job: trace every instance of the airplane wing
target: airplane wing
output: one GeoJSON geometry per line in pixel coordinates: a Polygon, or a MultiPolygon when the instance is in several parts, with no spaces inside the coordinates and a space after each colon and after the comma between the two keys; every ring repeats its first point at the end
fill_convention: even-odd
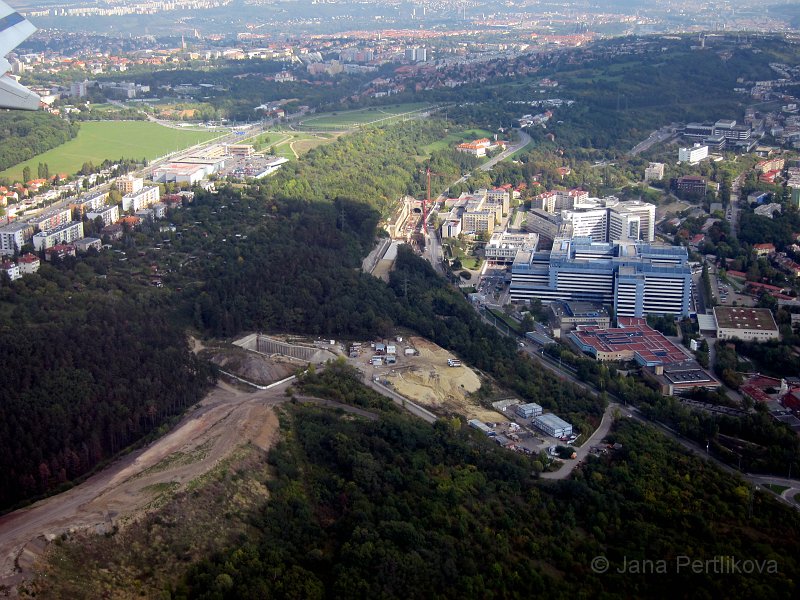
{"type": "Polygon", "coordinates": [[[0,0],[0,108],[8,108],[30,110],[38,109],[40,101],[38,96],[20,84],[7,74],[10,69],[10,64],[4,57],[37,30],[34,26],[15,10],[0,0]]]}

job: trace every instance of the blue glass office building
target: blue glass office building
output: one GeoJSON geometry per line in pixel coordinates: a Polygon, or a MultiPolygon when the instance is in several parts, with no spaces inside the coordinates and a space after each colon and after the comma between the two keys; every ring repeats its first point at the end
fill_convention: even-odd
{"type": "Polygon", "coordinates": [[[613,306],[615,316],[641,317],[651,314],[689,315],[691,284],[691,270],[688,263],[688,253],[684,247],[662,247],[639,242],[624,242],[604,243],[592,242],[591,238],[555,239],[552,251],[519,252],[512,266],[511,299],[515,301],[539,299],[545,304],[555,300],[597,302],[613,306]]]}

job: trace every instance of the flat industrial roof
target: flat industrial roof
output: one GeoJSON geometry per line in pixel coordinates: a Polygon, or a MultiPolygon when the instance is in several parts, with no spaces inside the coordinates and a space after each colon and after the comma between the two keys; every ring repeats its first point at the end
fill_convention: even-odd
{"type": "Polygon", "coordinates": [[[770,310],[765,308],[721,307],[715,307],[714,312],[718,327],[725,329],[750,330],[773,330],[777,331],[777,326],[770,310]]]}
{"type": "Polygon", "coordinates": [[[559,417],[551,413],[546,414],[540,415],[535,418],[535,422],[544,424],[548,425],[553,428],[555,428],[571,426],[572,425],[559,417]]]}
{"type": "Polygon", "coordinates": [[[646,325],[644,319],[619,317],[618,321],[622,327],[614,328],[603,328],[595,326],[580,327],[572,335],[584,344],[590,346],[597,352],[630,352],[631,356],[638,355],[648,363],[660,363],[664,365],[687,360],[687,356],[683,351],[659,332],[646,325]]]}

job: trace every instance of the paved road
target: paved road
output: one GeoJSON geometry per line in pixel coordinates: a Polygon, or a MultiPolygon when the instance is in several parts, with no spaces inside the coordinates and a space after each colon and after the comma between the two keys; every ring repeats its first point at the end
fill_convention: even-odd
{"type": "Polygon", "coordinates": [[[636,155],[647,150],[654,145],[666,141],[674,135],[672,131],[675,126],[674,124],[665,126],[651,133],[649,137],[635,146],[630,152],[631,155],[636,155]]]}
{"type": "Polygon", "coordinates": [[[438,417],[434,414],[403,396],[392,389],[382,384],[371,379],[368,375],[364,375],[363,380],[366,385],[388,398],[414,415],[424,420],[429,423],[434,423],[438,417]]]}
{"type": "Polygon", "coordinates": [[[520,129],[516,131],[519,134],[520,140],[501,153],[491,159],[479,167],[483,171],[489,171],[494,165],[510,156],[528,145],[532,140],[530,136],[524,131],[520,129]]]}
{"type": "Polygon", "coordinates": [[[614,421],[616,412],[621,410],[621,406],[616,403],[610,403],[603,415],[600,425],[590,437],[576,451],[577,456],[575,460],[565,461],[560,469],[556,471],[542,473],[540,478],[554,480],[559,480],[567,478],[572,472],[576,468],[586,459],[590,452],[591,447],[603,439],[607,436],[614,421]]]}

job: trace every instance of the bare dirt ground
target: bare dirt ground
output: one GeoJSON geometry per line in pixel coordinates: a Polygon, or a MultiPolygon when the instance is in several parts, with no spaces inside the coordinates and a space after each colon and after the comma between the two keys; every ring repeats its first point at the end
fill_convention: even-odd
{"type": "Polygon", "coordinates": [[[389,281],[389,275],[394,265],[394,260],[389,260],[381,259],[377,264],[375,268],[372,273],[376,277],[381,279],[388,283],[389,281]]]}
{"type": "Polygon", "coordinates": [[[50,540],[66,531],[83,530],[106,532],[115,526],[124,527],[164,501],[165,491],[172,493],[185,489],[187,485],[209,471],[239,446],[250,442],[266,450],[278,435],[278,421],[272,407],[286,400],[284,392],[290,382],[265,390],[249,393],[221,381],[203,400],[194,407],[172,431],[149,446],[123,458],[71,490],[11,513],[0,518],[0,586],[14,587],[29,576],[31,566],[42,550],[45,540],[50,540]]]}
{"type": "Polygon", "coordinates": [[[203,353],[208,355],[209,360],[223,369],[256,384],[265,385],[282,379],[292,374],[298,367],[297,362],[283,361],[277,357],[268,359],[262,355],[258,355],[238,347],[232,347],[214,351],[210,350],[203,353]]]}
{"type": "Polygon", "coordinates": [[[497,421],[504,420],[499,413],[482,407],[468,395],[478,390],[481,385],[478,375],[467,366],[449,367],[447,363],[448,358],[457,358],[434,343],[419,337],[411,337],[410,341],[420,354],[404,362],[385,376],[397,392],[417,403],[436,412],[455,412],[465,415],[468,419],[477,418],[483,420],[497,421]]]}
{"type": "Polygon", "coordinates": [[[668,204],[659,206],[656,210],[657,214],[657,219],[661,219],[670,214],[675,215],[692,206],[687,202],[679,200],[674,200],[668,204]]]}

